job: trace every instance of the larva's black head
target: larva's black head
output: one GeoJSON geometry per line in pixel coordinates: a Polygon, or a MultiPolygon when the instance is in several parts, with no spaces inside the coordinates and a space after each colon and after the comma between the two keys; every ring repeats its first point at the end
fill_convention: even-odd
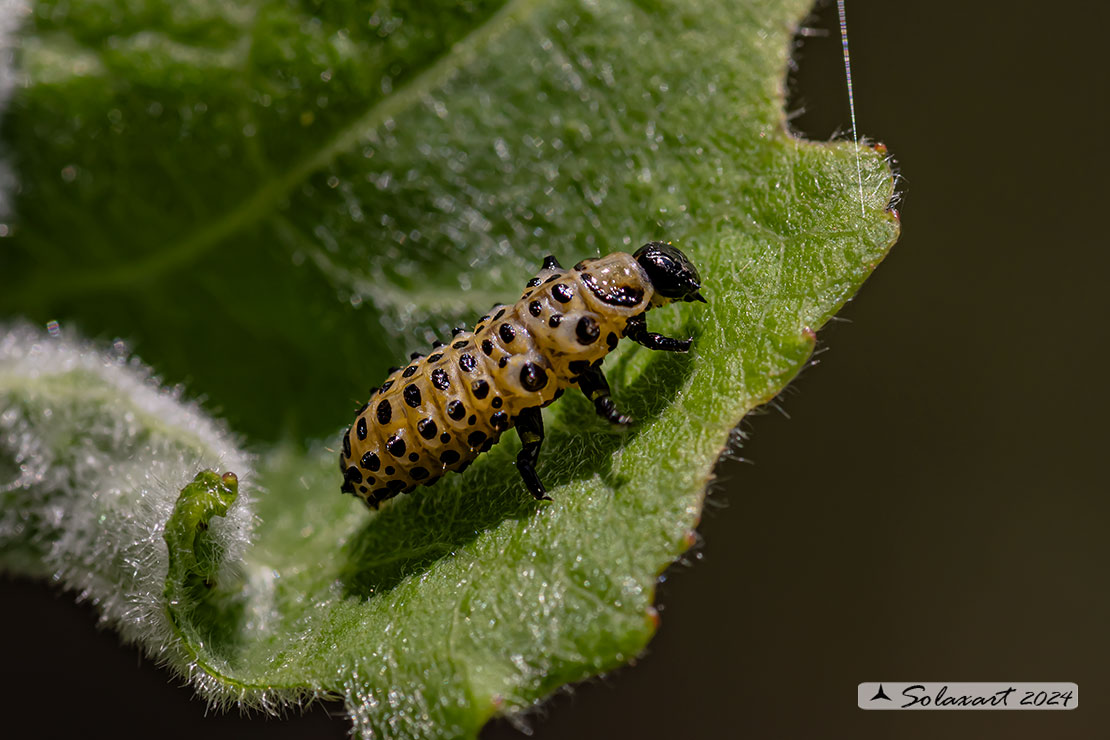
{"type": "Polygon", "coordinates": [[[647,274],[655,291],[662,296],[673,300],[696,301],[707,302],[700,294],[701,280],[696,268],[680,250],[669,244],[662,242],[650,242],[641,247],[633,256],[647,274]]]}

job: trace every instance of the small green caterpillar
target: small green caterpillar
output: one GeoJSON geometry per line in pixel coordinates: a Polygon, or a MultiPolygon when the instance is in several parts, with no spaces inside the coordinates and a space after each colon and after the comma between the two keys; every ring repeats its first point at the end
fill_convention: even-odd
{"type": "Polygon", "coordinates": [[[514,305],[496,305],[471,332],[457,330],[449,346],[436,342],[428,356],[413,352],[409,366],[395,369],[358,412],[355,422],[343,437],[339,464],[345,478],[340,490],[358,496],[370,507],[419,485],[430,485],[448,471],[461,472],[480,454],[490,449],[507,429],[516,427],[523,443],[516,464],[529,492],[538,499],[549,499],[535,469],[544,434],[540,409],[560,397],[566,388],[576,385],[594,404],[599,415],[618,425],[628,425],[632,420],[616,409],[600,364],[624,336],[653,350],[687,352],[692,340],[678,340],[647,331],[646,311],[676,301],[703,301],[699,272],[681,251],[668,243],[650,242],[631,255],[621,252],[583,261],[566,271],[553,256],[546,257],[539,275],[528,282],[521,298],[514,305]]]}

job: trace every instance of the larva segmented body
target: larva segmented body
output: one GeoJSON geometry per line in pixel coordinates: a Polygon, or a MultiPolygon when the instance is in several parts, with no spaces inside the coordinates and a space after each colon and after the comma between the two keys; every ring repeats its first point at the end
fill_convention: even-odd
{"type": "Polygon", "coordinates": [[[647,332],[644,316],[649,309],[676,300],[702,300],[697,272],[681,252],[669,245],[653,241],[631,255],[621,252],[583,261],[566,271],[550,256],[515,304],[495,306],[471,332],[458,331],[449,345],[436,345],[426,357],[415,352],[409,365],[393,372],[372,394],[343,438],[339,463],[344,475],[343,491],[357,496],[375,509],[381,501],[436,481],[446,471],[460,472],[516,425],[524,445],[516,463],[532,495],[547,498],[534,468],[544,433],[539,409],[557,399],[568,387],[577,386],[594,402],[598,412],[618,425],[631,422],[615,409],[599,364],[624,335],[656,350],[687,351],[690,340],[678,341],[647,332]]]}

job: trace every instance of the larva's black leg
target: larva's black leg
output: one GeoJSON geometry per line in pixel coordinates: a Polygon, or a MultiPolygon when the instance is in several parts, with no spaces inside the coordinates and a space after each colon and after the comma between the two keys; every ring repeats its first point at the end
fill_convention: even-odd
{"type": "Polygon", "coordinates": [[[518,454],[516,464],[522,478],[530,493],[538,500],[551,500],[535,469],[544,437],[544,429],[540,407],[534,407],[523,410],[515,419],[515,425],[522,443],[522,449],[518,454]]]}
{"type": "Polygon", "coordinates": [[[624,335],[639,344],[653,350],[680,352],[687,352],[692,344],[692,339],[680,340],[647,331],[645,316],[641,315],[628,320],[625,330],[624,335]]]}
{"type": "Polygon", "coordinates": [[[562,266],[554,255],[549,255],[545,257],[542,265],[542,269],[548,269],[557,270],[562,269],[562,266]]]}
{"type": "Polygon", "coordinates": [[[579,376],[578,383],[580,389],[593,404],[598,415],[612,423],[623,426],[630,425],[634,421],[630,416],[623,414],[617,410],[610,394],[610,388],[600,368],[600,363],[595,363],[579,376]]]}

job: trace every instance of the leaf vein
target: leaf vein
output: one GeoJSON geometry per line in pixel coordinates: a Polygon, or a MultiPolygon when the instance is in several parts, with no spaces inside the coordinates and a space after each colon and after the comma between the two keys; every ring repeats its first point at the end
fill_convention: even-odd
{"type": "Polygon", "coordinates": [[[259,220],[277,206],[303,181],[359,142],[365,135],[418,102],[430,91],[443,84],[475,58],[480,48],[513,27],[520,17],[528,14],[541,0],[511,0],[484,22],[454,44],[448,52],[391,95],[376,102],[365,112],[340,130],[322,146],[281,175],[264,184],[222,216],[194,233],[140,260],[134,260],[97,271],[88,271],[65,278],[56,277],[28,285],[23,295],[41,300],[44,295],[68,294],[72,295],[126,287],[131,284],[151,281],[194,261],[234,234],[259,220]]]}

